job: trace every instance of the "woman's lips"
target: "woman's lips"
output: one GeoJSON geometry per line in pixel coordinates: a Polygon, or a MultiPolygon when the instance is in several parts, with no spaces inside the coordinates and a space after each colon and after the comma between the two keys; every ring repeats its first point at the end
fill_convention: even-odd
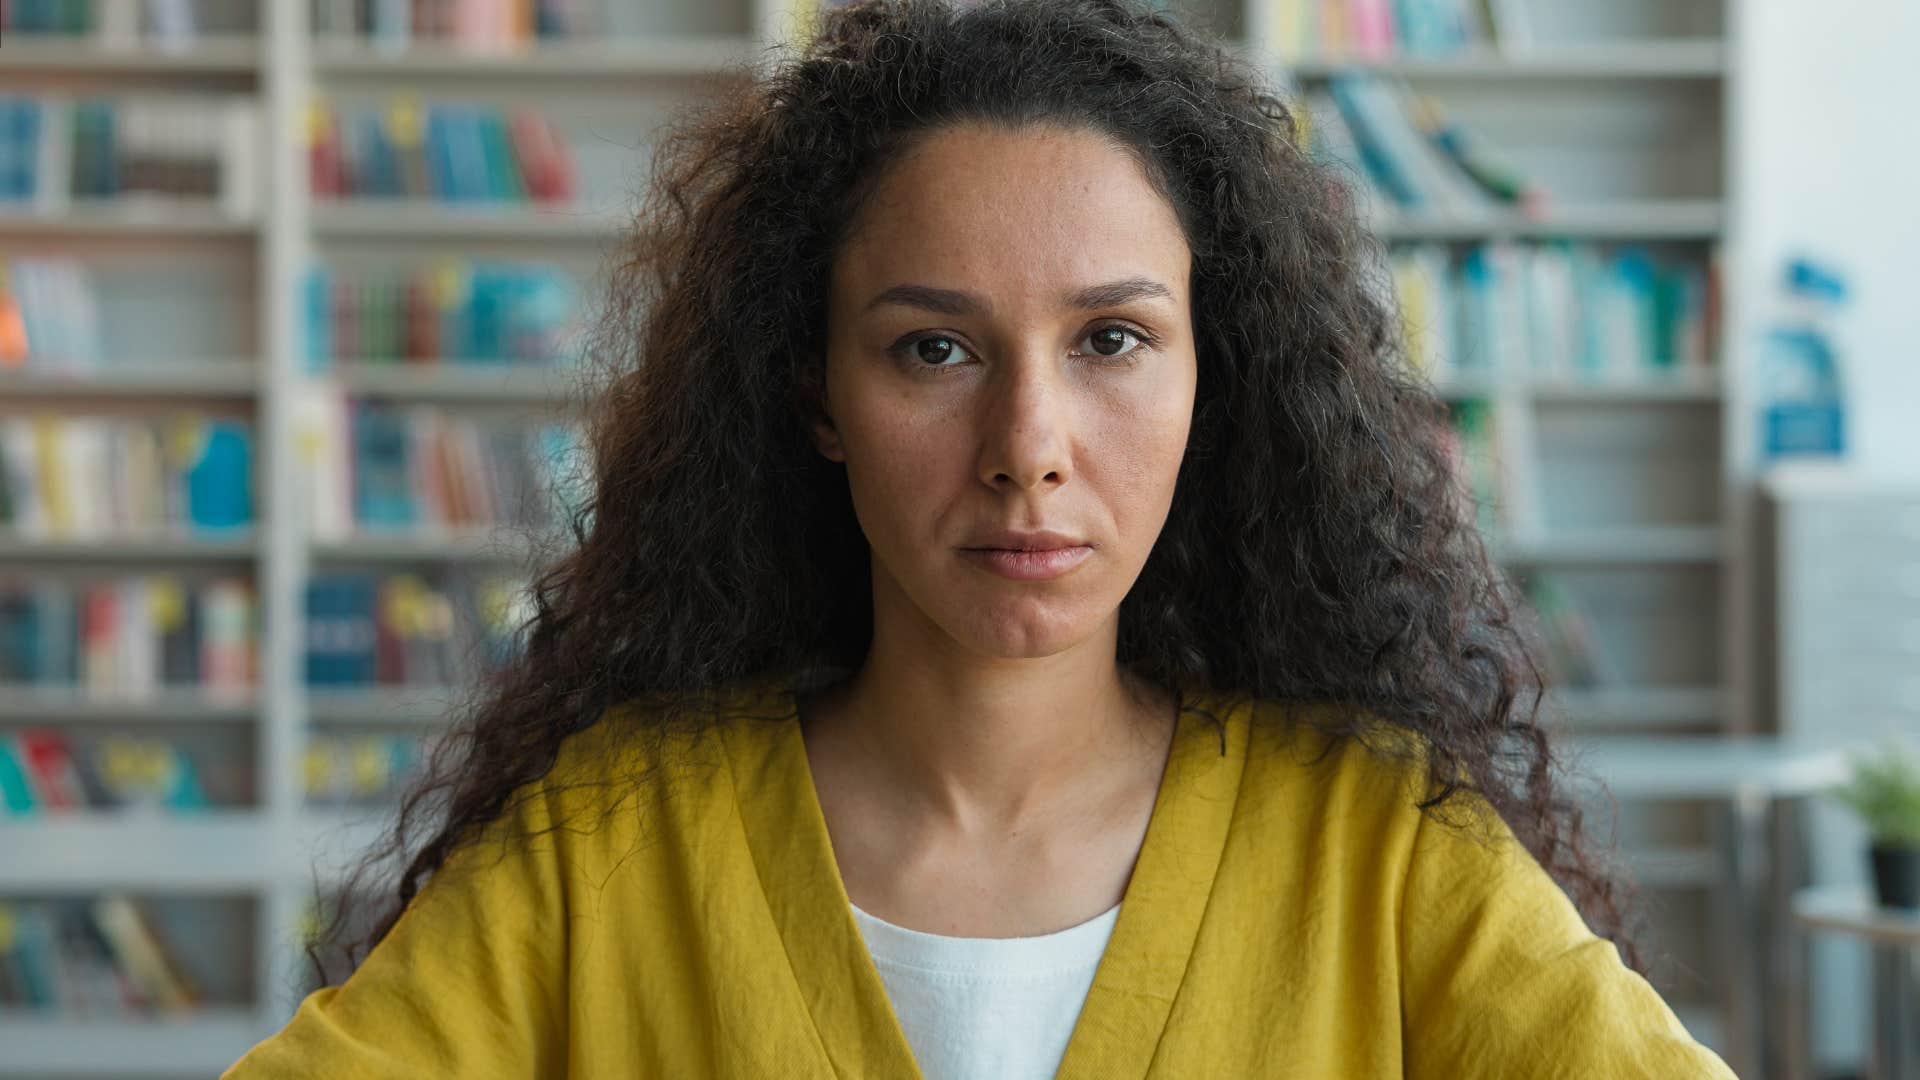
{"type": "Polygon", "coordinates": [[[1064,575],[1080,564],[1093,550],[1085,545],[1044,550],[960,549],[963,557],[987,570],[1013,580],[1030,581],[1048,580],[1064,575]]]}

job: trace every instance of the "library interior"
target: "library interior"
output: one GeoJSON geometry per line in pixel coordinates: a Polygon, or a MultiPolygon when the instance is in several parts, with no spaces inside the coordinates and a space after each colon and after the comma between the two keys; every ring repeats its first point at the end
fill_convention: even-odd
{"type": "MultiPolygon", "coordinates": [[[[846,0],[0,0],[0,1077],[210,1077],[283,1028],[319,982],[305,951],[317,925],[483,679],[515,663],[538,612],[531,585],[591,517],[597,456],[586,419],[606,383],[601,317],[632,244],[656,139],[705,101],[796,48],[846,0]]],[[[1881,0],[1122,0],[1219,39],[1286,103],[1293,149],[1326,167],[1366,229],[1373,287],[1394,319],[1393,361],[1433,395],[1457,489],[1543,666],[1541,712],[1596,836],[1638,890],[1655,987],[1680,1023],[1743,1078],[1920,1078],[1920,316],[1919,144],[1897,102],[1920,100],[1920,6],[1881,0]]],[[[1024,0],[947,0],[962,9],[1024,0]]]]}

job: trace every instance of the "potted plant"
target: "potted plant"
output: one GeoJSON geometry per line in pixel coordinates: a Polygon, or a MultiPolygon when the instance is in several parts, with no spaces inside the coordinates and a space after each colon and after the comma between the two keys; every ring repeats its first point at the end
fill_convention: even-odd
{"type": "Polygon", "coordinates": [[[1833,789],[1830,794],[1861,818],[1869,832],[1871,864],[1878,901],[1885,907],[1920,908],[1920,757],[1892,743],[1884,752],[1870,756],[1855,752],[1851,757],[1854,766],[1849,780],[1833,789]]]}

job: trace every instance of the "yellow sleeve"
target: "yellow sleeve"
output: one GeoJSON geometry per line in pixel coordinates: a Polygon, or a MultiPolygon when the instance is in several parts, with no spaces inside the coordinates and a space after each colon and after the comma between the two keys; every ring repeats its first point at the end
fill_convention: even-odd
{"type": "Polygon", "coordinates": [[[565,1071],[567,925],[556,838],[549,826],[551,796],[536,789],[513,800],[501,818],[456,850],[420,890],[388,933],[344,982],[309,993],[284,1029],[257,1045],[223,1074],[223,1080],[309,1077],[348,1080],[442,1076],[562,1075],[565,1071]]]}
{"type": "Polygon", "coordinates": [[[1481,797],[1472,796],[1474,826],[1468,832],[1420,814],[1402,896],[1400,937],[1405,1075],[1412,1080],[1446,1077],[1551,1075],[1569,1080],[1699,1079],[1738,1080],[1723,1060],[1691,1036],[1654,986],[1624,963],[1614,944],[1590,930],[1573,902],[1481,797]]]}

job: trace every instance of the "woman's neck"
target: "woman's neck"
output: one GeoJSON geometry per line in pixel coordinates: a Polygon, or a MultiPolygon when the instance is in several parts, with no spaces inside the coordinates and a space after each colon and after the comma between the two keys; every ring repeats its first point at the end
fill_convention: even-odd
{"type": "Polygon", "coordinates": [[[1038,708],[1012,694],[906,678],[875,679],[868,674],[800,702],[804,747],[844,888],[852,902],[875,916],[908,928],[961,937],[1025,937],[1079,924],[1111,908],[1125,893],[1155,805],[1176,726],[1174,698],[1146,692],[1142,705],[1117,677],[1099,693],[1043,694],[1038,708]]]}
{"type": "Polygon", "coordinates": [[[1104,673],[1073,672],[1072,663],[964,674],[923,666],[881,667],[870,660],[853,678],[822,693],[803,705],[803,724],[810,747],[832,753],[849,774],[863,776],[868,796],[892,808],[894,821],[904,817],[963,835],[1002,835],[1057,814],[1064,805],[1084,806],[1120,788],[1137,787],[1143,768],[1157,775],[1173,728],[1174,698],[1158,689],[1141,686],[1110,661],[1104,673]]]}

